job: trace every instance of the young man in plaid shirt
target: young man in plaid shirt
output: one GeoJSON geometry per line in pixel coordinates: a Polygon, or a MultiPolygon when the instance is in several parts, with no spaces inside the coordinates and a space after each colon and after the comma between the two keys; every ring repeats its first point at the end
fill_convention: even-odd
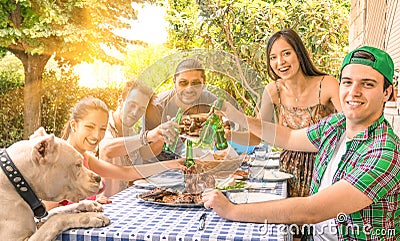
{"type": "Polygon", "coordinates": [[[313,126],[300,130],[293,130],[251,117],[245,116],[228,104],[224,104],[223,113],[227,118],[247,127],[251,132],[269,143],[288,149],[303,151],[318,151],[311,188],[311,196],[258,203],[235,205],[229,202],[221,192],[214,191],[204,196],[205,208],[211,208],[223,218],[239,221],[296,224],[308,224],[314,228],[311,237],[315,240],[400,240],[400,178],[399,139],[383,116],[384,103],[391,98],[394,70],[393,61],[387,53],[374,47],[364,46],[349,53],[345,58],[341,67],[340,90],[340,98],[343,112],[329,116],[313,126]]]}

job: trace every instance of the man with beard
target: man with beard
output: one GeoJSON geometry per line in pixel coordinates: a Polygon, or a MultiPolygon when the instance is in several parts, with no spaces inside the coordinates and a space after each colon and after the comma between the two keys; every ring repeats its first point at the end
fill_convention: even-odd
{"type": "MultiPolygon", "coordinates": [[[[165,122],[174,117],[180,108],[184,111],[191,107],[203,104],[211,105],[217,98],[216,96],[204,88],[206,80],[205,69],[199,61],[195,59],[185,59],[178,64],[173,79],[174,85],[174,89],[163,92],[157,95],[157,96],[153,102],[153,105],[149,105],[145,116],[144,123],[147,130],[151,129],[165,122]]],[[[171,155],[162,150],[162,153],[156,157],[157,159],[162,161],[171,159],[171,155]]],[[[182,151],[183,143],[180,139],[178,142],[175,153],[179,155],[182,151]]],[[[162,147],[157,146],[158,150],[154,153],[161,152],[162,147]]]]}
{"type": "MultiPolygon", "coordinates": [[[[169,121],[157,126],[149,131],[143,131],[139,134],[136,133],[133,127],[136,122],[142,117],[145,112],[147,106],[151,99],[153,92],[151,88],[143,84],[133,81],[127,82],[120,96],[117,109],[109,112],[109,119],[107,129],[104,138],[99,144],[99,152],[100,158],[117,165],[126,166],[130,166],[139,164],[143,164],[143,160],[149,159],[155,156],[152,153],[159,154],[164,142],[164,138],[169,139],[173,139],[176,134],[173,127],[178,127],[176,123],[169,121]]],[[[106,188],[104,195],[108,197],[117,193],[123,190],[129,186],[129,182],[112,179],[106,179],[106,188]]],[[[138,165],[137,168],[141,171],[145,172],[146,165],[138,165]]],[[[160,172],[168,169],[160,165],[160,172]]]]}

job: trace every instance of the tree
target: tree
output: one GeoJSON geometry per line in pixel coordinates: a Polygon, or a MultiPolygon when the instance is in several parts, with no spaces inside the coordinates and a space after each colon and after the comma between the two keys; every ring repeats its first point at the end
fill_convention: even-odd
{"type": "MultiPolygon", "coordinates": [[[[168,0],[167,19],[172,27],[169,33],[169,43],[173,48],[184,49],[196,47],[224,50],[236,56],[238,60],[243,60],[257,72],[262,80],[247,78],[243,74],[240,81],[247,86],[254,86],[254,90],[260,94],[265,86],[270,80],[267,74],[266,58],[267,58],[265,49],[269,38],[276,31],[285,28],[291,28],[297,31],[304,42],[315,64],[322,70],[337,77],[341,61],[347,51],[349,26],[348,17],[350,10],[350,0],[321,1],[309,0],[204,0],[200,1],[196,0],[182,1],[168,0]]],[[[239,99],[247,99],[243,93],[238,93],[239,99]]],[[[234,82],[224,88],[233,89],[234,82]]],[[[227,85],[226,81],[220,85],[227,85]]],[[[237,68],[240,72],[240,64],[237,68]]]]}
{"type": "Polygon", "coordinates": [[[24,67],[25,80],[24,93],[24,139],[40,126],[42,75],[46,64],[52,55],[57,61],[74,65],[83,61],[91,62],[96,59],[113,63],[120,61],[107,54],[107,49],[123,51],[128,41],[114,33],[115,29],[128,27],[127,19],[135,19],[135,13],[131,5],[132,1],[118,0],[55,0],[51,1],[45,0],[9,0],[0,2],[0,47],[0,52],[9,51],[20,59],[24,67]]]}

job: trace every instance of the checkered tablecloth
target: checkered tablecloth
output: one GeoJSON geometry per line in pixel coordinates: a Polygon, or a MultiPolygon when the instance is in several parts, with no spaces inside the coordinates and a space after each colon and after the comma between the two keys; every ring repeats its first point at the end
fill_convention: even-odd
{"type": "MultiPolygon", "coordinates": [[[[214,240],[291,240],[291,236],[286,233],[287,225],[263,224],[235,222],[223,219],[213,212],[202,207],[174,207],[148,203],[143,202],[136,198],[136,195],[147,190],[133,186],[111,197],[113,203],[104,205],[104,214],[110,218],[112,223],[109,226],[101,228],[79,229],[71,229],[59,235],[56,240],[77,241],[87,241],[91,240],[102,241],[124,241],[139,240],[184,241],[189,240],[193,241],[214,240]],[[207,213],[206,225],[204,230],[198,231],[199,218],[203,213],[207,213]]],[[[286,181],[282,181],[277,183],[277,188],[262,190],[266,192],[279,195],[286,197],[287,188],[286,181]]],[[[163,177],[168,174],[162,174],[163,177]]]]}
{"type": "MultiPolygon", "coordinates": [[[[207,210],[201,207],[191,207],[189,208],[165,206],[157,204],[151,204],[143,202],[136,198],[137,194],[146,190],[136,188],[133,186],[111,197],[113,204],[104,205],[105,211],[105,215],[109,217],[112,222],[109,226],[101,228],[79,229],[71,229],[59,235],[56,240],[75,241],[125,241],[138,240],[171,241],[169,240],[179,241],[226,240],[291,240],[291,236],[286,234],[286,225],[246,223],[229,221],[221,218],[211,210],[207,210]],[[203,213],[207,213],[206,225],[204,230],[200,231],[198,229],[199,218],[203,213]]],[[[285,196],[286,196],[286,182],[279,182],[278,188],[264,191],[285,196]]]]}

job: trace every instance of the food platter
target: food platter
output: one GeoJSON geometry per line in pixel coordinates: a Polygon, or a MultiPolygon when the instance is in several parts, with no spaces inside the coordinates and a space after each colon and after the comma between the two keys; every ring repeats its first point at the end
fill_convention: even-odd
{"type": "Polygon", "coordinates": [[[141,201],[148,204],[154,204],[166,206],[177,207],[202,207],[203,205],[201,199],[202,197],[200,193],[196,194],[184,193],[178,190],[170,188],[160,187],[162,188],[156,188],[139,194],[138,193],[136,197],[141,201]]]}
{"type": "Polygon", "coordinates": [[[204,205],[201,203],[168,203],[152,201],[148,201],[141,198],[137,196],[137,197],[140,201],[145,203],[146,204],[153,204],[165,206],[176,207],[193,208],[199,208],[203,207],[204,209],[204,205]]]}

